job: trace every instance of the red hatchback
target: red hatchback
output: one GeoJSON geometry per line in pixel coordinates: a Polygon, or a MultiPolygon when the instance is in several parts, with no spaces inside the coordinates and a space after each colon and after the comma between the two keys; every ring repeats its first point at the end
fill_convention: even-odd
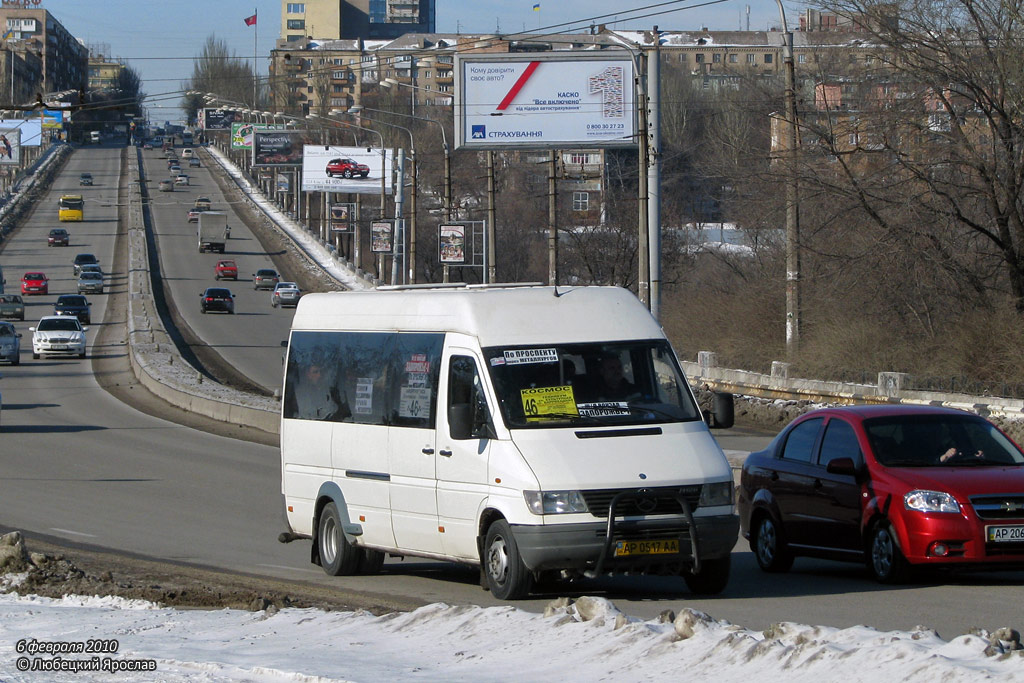
{"type": "Polygon", "coordinates": [[[964,411],[928,406],[849,406],[812,411],[791,422],[765,450],[749,454],[742,471],[737,501],[743,533],[763,571],[788,571],[795,555],[864,562],[877,580],[888,583],[902,580],[913,567],[981,567],[1002,569],[1024,567],[1024,452],[988,420],[964,411]]]}
{"type": "Polygon", "coordinates": [[[21,281],[21,291],[22,295],[35,294],[48,294],[48,279],[44,273],[38,272],[29,272],[25,273],[21,281]]]}

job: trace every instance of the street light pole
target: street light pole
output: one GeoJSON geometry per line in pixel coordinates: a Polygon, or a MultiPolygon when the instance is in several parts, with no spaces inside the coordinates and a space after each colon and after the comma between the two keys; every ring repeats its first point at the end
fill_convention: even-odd
{"type": "Polygon", "coordinates": [[[800,310],[800,269],[797,158],[797,121],[795,71],[793,48],[793,36],[787,25],[782,0],[776,0],[781,17],[783,33],[783,52],[785,76],[786,157],[786,238],[785,242],[786,262],[786,345],[787,353],[791,358],[799,348],[801,315],[800,310]]]}

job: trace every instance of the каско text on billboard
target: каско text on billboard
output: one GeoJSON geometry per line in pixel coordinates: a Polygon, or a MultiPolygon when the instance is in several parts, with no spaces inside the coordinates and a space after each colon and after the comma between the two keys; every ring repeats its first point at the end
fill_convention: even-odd
{"type": "Polygon", "coordinates": [[[456,134],[458,148],[516,148],[560,149],[586,147],[632,146],[636,144],[636,109],[633,60],[624,50],[620,55],[603,54],[594,56],[549,54],[545,55],[456,55],[456,134]]]}

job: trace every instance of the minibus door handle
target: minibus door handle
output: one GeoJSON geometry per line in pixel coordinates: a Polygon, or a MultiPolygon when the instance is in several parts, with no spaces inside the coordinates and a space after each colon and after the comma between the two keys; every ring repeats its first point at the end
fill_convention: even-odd
{"type": "Polygon", "coordinates": [[[434,453],[434,449],[431,447],[424,447],[421,452],[424,454],[428,455],[432,455],[434,453]]]}
{"type": "Polygon", "coordinates": [[[440,455],[446,457],[450,457],[453,455],[453,451],[444,449],[441,449],[439,452],[440,455]]]}

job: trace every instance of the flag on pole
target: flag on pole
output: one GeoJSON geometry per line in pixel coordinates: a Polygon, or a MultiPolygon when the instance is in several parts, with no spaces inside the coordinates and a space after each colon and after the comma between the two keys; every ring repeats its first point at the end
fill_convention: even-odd
{"type": "Polygon", "coordinates": [[[7,40],[9,38],[13,37],[14,33],[13,29],[10,29],[5,32],[2,37],[3,40],[7,40]]]}
{"type": "Polygon", "coordinates": [[[540,4],[538,3],[539,4],[534,4],[532,8],[534,12],[535,11],[540,11],[540,4]]]}
{"type": "Polygon", "coordinates": [[[256,25],[257,21],[257,14],[253,14],[253,15],[244,19],[244,21],[247,26],[251,26],[256,25]]]}

